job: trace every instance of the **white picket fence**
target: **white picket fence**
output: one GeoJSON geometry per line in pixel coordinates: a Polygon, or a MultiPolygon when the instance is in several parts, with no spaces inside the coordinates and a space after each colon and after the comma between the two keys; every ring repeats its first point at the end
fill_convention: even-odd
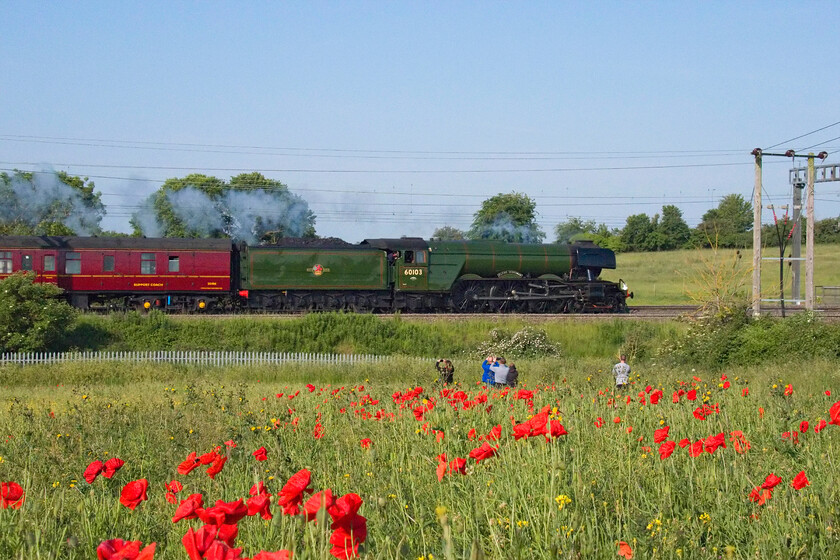
{"type": "Polygon", "coordinates": [[[12,364],[22,365],[107,362],[143,363],[148,362],[216,366],[243,365],[262,365],[292,363],[327,365],[349,365],[384,362],[390,360],[390,356],[346,354],[332,354],[285,352],[184,351],[136,351],[114,352],[76,352],[54,353],[50,352],[6,353],[0,354],[0,366],[12,364]]]}

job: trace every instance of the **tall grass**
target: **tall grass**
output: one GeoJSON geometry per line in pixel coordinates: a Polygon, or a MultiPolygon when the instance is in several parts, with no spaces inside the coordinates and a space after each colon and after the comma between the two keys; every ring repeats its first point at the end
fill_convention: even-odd
{"type": "MultiPolygon", "coordinates": [[[[16,480],[26,488],[27,499],[21,510],[0,510],[0,558],[91,558],[99,541],[116,537],[158,542],[157,560],[186,558],[181,538],[194,521],[170,522],[175,506],[165,502],[163,484],[177,478],[186,486],[180,496],[201,492],[207,504],[247,497],[249,487],[261,479],[273,494],[297,469],[310,469],[315,489],[331,488],[338,495],[355,491],[365,500],[360,513],[368,519],[369,536],[361,551],[363,558],[467,558],[480,552],[487,558],[615,558],[619,540],[630,544],[637,558],[834,558],[840,554],[837,518],[840,428],[831,425],[817,435],[810,429],[796,444],[780,436],[806,420],[813,425],[839,397],[824,394],[838,386],[837,361],[814,361],[778,367],[729,368],[723,372],[732,386],[725,390],[719,373],[634,364],[633,386],[616,396],[603,359],[524,361],[520,372],[529,389],[536,389],[532,409],[512,393],[478,389],[478,368],[466,361],[455,375],[471,398],[486,393],[488,402],[457,411],[431,384],[432,363],[412,359],[355,368],[196,368],[168,366],[9,368],[0,369],[0,458],[0,481],[16,480]],[[669,440],[692,440],[740,429],[752,445],[747,454],[738,453],[732,446],[692,458],[681,448],[661,461],[651,437],[663,425],[670,426],[669,440]],[[497,455],[480,463],[468,458],[467,474],[436,478],[437,455],[465,457],[480,443],[467,437],[471,428],[484,435],[496,424],[503,427],[497,455]],[[222,472],[213,481],[200,470],[183,477],[174,470],[190,451],[206,452],[230,440],[236,443],[222,472]],[[510,421],[522,422],[545,405],[569,433],[548,443],[541,437],[514,441],[510,421]],[[117,503],[122,485],[139,477],[150,480],[149,500],[132,512],[117,503]],[[80,476],[89,462],[114,456],[127,462],[114,478],[86,483],[80,476]],[[772,472],[784,478],[769,502],[759,507],[747,497],[772,472]],[[426,391],[404,409],[393,401],[391,394],[422,383],[426,391]],[[658,405],[641,404],[637,394],[648,385],[665,390],[658,405]],[[671,403],[671,392],[695,387],[699,400],[671,403]],[[791,478],[804,469],[812,484],[799,492],[790,487],[791,478]],[[692,413],[703,401],[720,409],[701,422],[692,413]],[[424,398],[437,403],[419,422],[412,411],[424,398]],[[250,453],[263,445],[270,460],[258,464],[250,453]],[[322,440],[312,437],[316,420],[325,428],[322,440]],[[358,444],[365,437],[374,442],[367,451],[358,444]],[[365,413],[385,412],[381,420],[365,417],[365,413]],[[360,404],[364,394],[379,403],[360,404]],[[593,426],[598,417],[605,419],[603,428],[593,426]],[[440,442],[431,430],[446,433],[440,442]]],[[[327,558],[328,524],[315,525],[281,513],[275,504],[274,519],[245,518],[236,541],[248,557],[260,550],[294,549],[296,558],[327,558]]]]}

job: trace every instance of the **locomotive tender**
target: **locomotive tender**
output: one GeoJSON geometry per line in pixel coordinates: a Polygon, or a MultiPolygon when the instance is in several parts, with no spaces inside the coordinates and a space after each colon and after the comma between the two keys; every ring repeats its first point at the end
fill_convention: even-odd
{"type": "Polygon", "coordinates": [[[159,309],[189,311],[250,309],[289,312],[309,310],[349,310],[363,312],[446,312],[467,313],[498,312],[551,313],[627,312],[626,298],[633,297],[622,280],[617,283],[600,280],[601,269],[615,269],[615,253],[588,242],[569,244],[516,244],[494,241],[427,241],[420,238],[368,239],[356,245],[333,239],[283,239],[276,245],[250,246],[225,239],[174,239],[36,236],[0,237],[0,278],[21,270],[35,274],[36,281],[53,283],[64,289],[70,304],[81,309],[159,309]]]}

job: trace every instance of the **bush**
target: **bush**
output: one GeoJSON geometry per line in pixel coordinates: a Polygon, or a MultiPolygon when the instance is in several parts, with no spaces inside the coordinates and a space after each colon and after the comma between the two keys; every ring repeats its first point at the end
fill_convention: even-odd
{"type": "Polygon", "coordinates": [[[488,355],[507,356],[516,358],[555,357],[560,355],[560,348],[550,342],[544,330],[530,326],[527,326],[511,335],[500,329],[492,329],[489,334],[490,339],[480,344],[477,350],[476,357],[483,357],[488,355]]]}
{"type": "Polygon", "coordinates": [[[23,351],[49,351],[59,349],[65,329],[71,328],[77,317],[76,311],[58,297],[64,292],[55,285],[34,283],[34,276],[20,271],[0,281],[0,351],[6,352],[23,351]]]}

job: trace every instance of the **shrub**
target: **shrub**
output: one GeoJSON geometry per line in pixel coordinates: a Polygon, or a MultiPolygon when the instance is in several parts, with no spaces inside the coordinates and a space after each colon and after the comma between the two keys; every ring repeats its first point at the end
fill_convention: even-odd
{"type": "Polygon", "coordinates": [[[42,351],[57,350],[61,344],[63,332],[74,324],[77,314],[67,303],[58,298],[64,291],[51,284],[34,283],[34,276],[20,271],[0,281],[0,351],[42,351]]]}
{"type": "Polygon", "coordinates": [[[476,357],[491,355],[508,356],[517,358],[552,357],[559,356],[561,352],[559,346],[550,342],[545,331],[536,327],[526,326],[512,335],[500,329],[492,329],[489,334],[490,338],[479,345],[477,350],[476,357]]]}

